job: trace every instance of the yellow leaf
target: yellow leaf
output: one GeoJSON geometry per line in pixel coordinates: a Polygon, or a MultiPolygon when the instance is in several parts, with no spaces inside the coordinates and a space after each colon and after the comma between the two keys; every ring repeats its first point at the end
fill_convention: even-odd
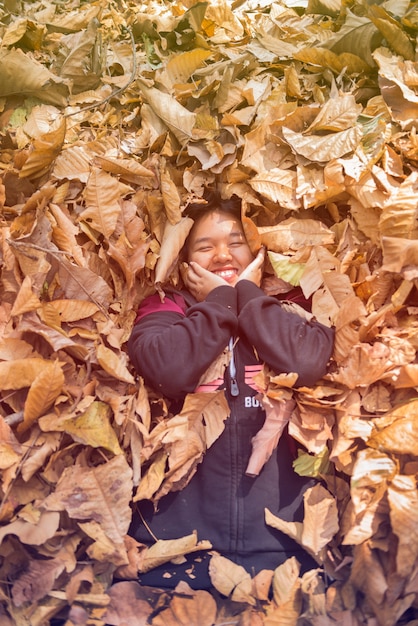
{"type": "Polygon", "coordinates": [[[329,466],[329,451],[327,446],[324,446],[323,450],[319,454],[313,455],[299,451],[298,449],[298,458],[294,460],[293,467],[296,473],[301,476],[306,476],[318,478],[327,473],[329,466]]]}
{"type": "Polygon", "coordinates": [[[193,50],[184,52],[172,57],[167,63],[166,70],[169,78],[172,83],[185,83],[197,69],[203,65],[204,61],[212,55],[211,51],[198,48],[193,50]]]}
{"type": "Polygon", "coordinates": [[[111,425],[110,420],[112,412],[110,406],[104,402],[94,401],[85,412],[75,418],[66,419],[60,426],[60,430],[63,430],[72,436],[75,441],[97,448],[102,447],[116,455],[122,454],[122,450],[120,446],[116,435],[111,425]]]}

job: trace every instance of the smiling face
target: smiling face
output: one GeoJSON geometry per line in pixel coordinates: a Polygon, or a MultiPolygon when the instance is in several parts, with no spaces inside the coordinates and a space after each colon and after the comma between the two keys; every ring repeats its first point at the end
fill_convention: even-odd
{"type": "Polygon", "coordinates": [[[194,261],[209,271],[220,276],[233,286],[242,272],[254,258],[247,242],[241,222],[231,214],[220,211],[214,210],[201,217],[193,227],[188,239],[188,261],[194,261]]]}

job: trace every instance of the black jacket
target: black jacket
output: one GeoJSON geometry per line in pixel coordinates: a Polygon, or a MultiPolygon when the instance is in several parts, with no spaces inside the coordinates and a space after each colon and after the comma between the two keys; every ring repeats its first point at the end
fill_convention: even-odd
{"type": "MultiPolygon", "coordinates": [[[[224,388],[231,412],[221,436],[208,450],[190,483],[181,491],[168,494],[160,502],[156,514],[150,501],[140,503],[141,515],[134,517],[131,533],[141,542],[152,543],[152,538],[141,518],[145,520],[154,535],[160,539],[178,538],[197,530],[199,540],[206,539],[212,543],[214,550],[242,565],[253,575],[262,569],[273,569],[291,555],[296,555],[305,567],[314,566],[303,550],[284,534],[266,525],[264,518],[266,508],[283,519],[300,521],[303,517],[302,496],[308,482],[293,471],[294,448],[288,435],[282,436],[277,449],[256,478],[246,476],[245,471],[251,452],[251,440],[264,423],[264,412],[254,395],[258,394],[251,377],[266,363],[275,373],[297,372],[298,376],[297,386],[311,386],[324,375],[333,349],[333,330],[315,321],[308,321],[296,314],[288,312],[276,298],[270,297],[250,281],[239,281],[235,288],[224,286],[214,289],[204,302],[196,303],[188,293],[184,299],[168,295],[161,304],[158,294],[146,299],[140,307],[138,318],[128,343],[129,355],[136,369],[148,385],[169,398],[182,400],[186,394],[194,391],[202,375],[228,344],[231,337],[237,339],[234,349],[235,374],[238,396],[231,378],[231,368],[226,368],[224,380],[214,383],[220,388],[224,388]]],[[[183,566],[158,568],[139,579],[145,584],[172,587],[182,578],[197,589],[211,585],[207,576],[207,559],[194,557],[183,566]],[[170,570],[170,579],[162,575],[165,570],[170,570]]]]}

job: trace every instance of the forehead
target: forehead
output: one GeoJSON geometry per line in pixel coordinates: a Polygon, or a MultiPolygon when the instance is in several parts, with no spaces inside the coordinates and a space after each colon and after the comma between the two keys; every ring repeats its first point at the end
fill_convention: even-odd
{"type": "Polygon", "coordinates": [[[243,228],[241,222],[237,217],[230,213],[223,212],[218,210],[214,210],[201,217],[194,225],[190,234],[190,241],[193,242],[198,238],[205,237],[214,237],[234,234],[241,235],[243,234],[243,228]]]}

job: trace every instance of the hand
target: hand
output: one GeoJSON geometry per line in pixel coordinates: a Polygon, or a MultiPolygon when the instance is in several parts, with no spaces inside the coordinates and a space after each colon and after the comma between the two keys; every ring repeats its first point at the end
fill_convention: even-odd
{"type": "Polygon", "coordinates": [[[182,274],[185,285],[198,302],[204,301],[209,293],[214,289],[219,286],[225,285],[230,286],[223,278],[205,269],[195,262],[190,262],[185,270],[182,274]]]}
{"type": "Polygon", "coordinates": [[[262,278],[265,256],[265,248],[261,247],[255,258],[243,271],[240,275],[237,281],[238,282],[242,280],[248,280],[252,282],[258,286],[260,286],[262,278]]]}

